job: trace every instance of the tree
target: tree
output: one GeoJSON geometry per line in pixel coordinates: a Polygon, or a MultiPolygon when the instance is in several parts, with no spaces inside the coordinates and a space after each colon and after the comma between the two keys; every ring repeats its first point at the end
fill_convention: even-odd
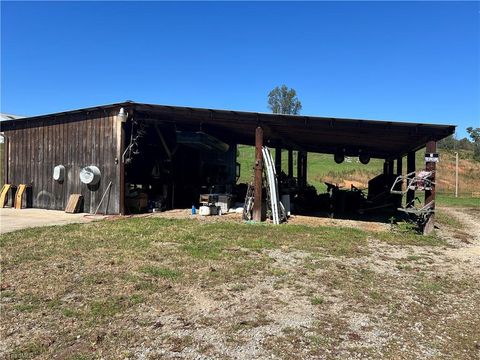
{"type": "Polygon", "coordinates": [[[268,106],[273,113],[298,115],[302,107],[301,103],[297,97],[296,91],[292,88],[290,89],[285,85],[283,85],[279,88],[278,86],[273,89],[268,95],[268,106]]]}
{"type": "Polygon", "coordinates": [[[474,149],[474,145],[468,138],[464,137],[464,138],[457,141],[457,149],[471,151],[475,150],[474,149]]]}
{"type": "Polygon", "coordinates": [[[453,150],[456,148],[457,140],[453,137],[455,136],[451,135],[443,139],[438,142],[438,147],[444,149],[449,150],[453,150]]]}
{"type": "Polygon", "coordinates": [[[469,127],[466,129],[473,142],[477,144],[478,143],[480,143],[480,128],[477,128],[469,127]]]}
{"type": "Polygon", "coordinates": [[[477,128],[469,127],[466,129],[472,140],[474,145],[473,156],[474,160],[480,161],[480,128],[477,128]]]}

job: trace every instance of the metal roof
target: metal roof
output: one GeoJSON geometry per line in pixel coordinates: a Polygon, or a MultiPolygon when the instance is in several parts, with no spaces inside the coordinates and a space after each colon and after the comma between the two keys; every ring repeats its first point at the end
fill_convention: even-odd
{"type": "Polygon", "coordinates": [[[24,118],[24,116],[20,116],[11,114],[4,113],[0,113],[0,121],[4,121],[13,120],[24,118]]]}
{"type": "Polygon", "coordinates": [[[340,149],[344,150],[347,155],[356,155],[360,152],[368,152],[372,157],[383,158],[392,158],[402,156],[408,152],[420,149],[430,140],[440,140],[454,133],[455,125],[447,125],[390,121],[298,115],[288,115],[254,112],[148,104],[129,101],[37,116],[2,123],[2,131],[14,128],[16,124],[42,119],[99,111],[117,110],[122,107],[134,112],[136,119],[188,128],[192,130],[202,130],[227,141],[254,146],[254,134],[256,126],[263,126],[265,141],[269,146],[324,153],[334,153],[340,149]]]}

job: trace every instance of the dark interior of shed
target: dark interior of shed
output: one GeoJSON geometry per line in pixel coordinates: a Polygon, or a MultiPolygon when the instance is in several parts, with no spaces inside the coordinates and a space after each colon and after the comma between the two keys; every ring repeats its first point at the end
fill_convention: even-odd
{"type": "Polygon", "coordinates": [[[198,128],[178,127],[171,124],[162,124],[145,121],[132,121],[125,128],[127,144],[123,157],[125,165],[125,205],[128,213],[136,213],[150,211],[161,211],[178,208],[198,207],[200,194],[224,193],[235,194],[235,185],[239,170],[236,161],[236,145],[228,144],[217,138],[198,130],[198,128]]]}
{"type": "MultiPolygon", "coordinates": [[[[321,192],[308,182],[307,173],[308,161],[306,152],[283,151],[275,149],[276,171],[278,175],[280,194],[288,194],[292,213],[304,215],[369,220],[377,221],[389,219],[401,205],[402,195],[392,194],[390,190],[396,178],[401,172],[401,165],[395,169],[393,160],[385,162],[383,172],[369,180],[367,187],[361,188],[355,186],[343,187],[337,183],[331,183],[325,182],[326,190],[321,192]],[[282,169],[282,154],[288,156],[287,167],[282,169]]],[[[370,160],[365,153],[359,153],[359,167],[367,164],[370,160]]],[[[341,164],[345,159],[345,155],[337,153],[333,155],[336,163],[341,164]]],[[[397,186],[403,186],[400,182],[397,186]]]]}

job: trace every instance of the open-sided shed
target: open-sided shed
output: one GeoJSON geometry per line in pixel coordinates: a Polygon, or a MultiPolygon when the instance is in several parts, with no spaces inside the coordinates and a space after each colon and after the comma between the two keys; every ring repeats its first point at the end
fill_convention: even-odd
{"type": "MultiPolygon", "coordinates": [[[[415,169],[414,152],[426,146],[429,153],[436,153],[436,142],[454,133],[455,126],[430,124],[307,116],[286,115],[124,102],[2,122],[1,129],[5,138],[5,175],[7,183],[32,185],[33,207],[64,210],[69,194],[80,193],[84,196],[84,211],[94,213],[107,189],[109,198],[108,207],[104,202],[99,211],[111,213],[126,213],[125,197],[129,178],[133,179],[142,173],[141,164],[148,161],[149,168],[141,176],[170,177],[168,185],[162,191],[166,193],[181,192],[188,193],[183,203],[189,202],[188,196],[198,196],[200,182],[190,181],[188,177],[211,179],[216,170],[229,182],[235,181],[235,175],[230,166],[218,167],[219,163],[235,163],[236,144],[256,145],[260,142],[271,147],[289,150],[289,173],[293,172],[291,163],[292,151],[298,151],[300,160],[297,177],[306,181],[306,153],[311,152],[357,156],[362,154],[367,157],[386,159],[385,172],[393,172],[393,162],[397,161],[397,172],[401,172],[402,157],[407,156],[407,168],[415,169]],[[220,156],[204,156],[201,150],[190,145],[186,151],[178,139],[187,137],[193,134],[200,134],[204,137],[195,141],[200,142],[211,141],[219,143],[210,145],[214,147],[226,144],[231,150],[220,156]],[[96,165],[101,170],[101,181],[95,187],[87,186],[80,181],[79,174],[82,167],[96,165]],[[53,168],[58,165],[65,166],[65,180],[61,183],[52,178],[53,168]],[[216,165],[209,168],[197,169],[195,162],[216,165]],[[140,155],[141,148],[149,150],[140,155]],[[157,159],[153,154],[163,154],[157,159]]],[[[170,198],[170,206],[175,206],[175,202],[170,198]]],[[[434,196],[434,191],[426,195],[434,196]]],[[[261,163],[256,165],[261,169],[261,163]]]]}

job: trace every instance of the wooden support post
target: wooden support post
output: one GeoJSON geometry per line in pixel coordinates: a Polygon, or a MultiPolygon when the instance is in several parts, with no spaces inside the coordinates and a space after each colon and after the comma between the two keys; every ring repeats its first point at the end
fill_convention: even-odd
{"type": "Polygon", "coordinates": [[[119,127],[118,131],[119,140],[118,138],[119,144],[118,158],[119,164],[119,189],[120,194],[119,203],[119,211],[121,215],[125,215],[126,213],[125,199],[126,195],[125,172],[125,167],[124,160],[122,155],[125,150],[125,123],[117,120],[118,122],[117,126],[119,127]]]}
{"type": "Polygon", "coordinates": [[[303,174],[302,165],[303,165],[302,160],[302,153],[303,152],[299,151],[297,153],[297,182],[300,188],[301,187],[303,186],[302,176],[303,174]]]}
{"type": "MultiPolygon", "coordinates": [[[[402,175],[403,169],[403,162],[402,164],[403,159],[402,157],[398,157],[396,160],[396,175],[398,176],[402,175]]],[[[396,207],[399,208],[402,206],[402,200],[403,196],[402,195],[398,195],[396,198],[396,207]]],[[[402,191],[403,184],[403,180],[396,185],[395,190],[400,191],[402,191]]]]}
{"type": "MultiPolygon", "coordinates": [[[[407,153],[407,173],[415,172],[416,170],[415,157],[415,153],[416,152],[412,151],[407,153]]],[[[415,190],[412,190],[408,189],[406,197],[406,206],[408,207],[412,207],[415,197],[415,190]]],[[[408,181],[407,179],[407,183],[408,185],[408,181]]]]}
{"type": "Polygon", "coordinates": [[[293,150],[289,149],[291,150],[288,150],[288,175],[289,177],[293,177],[293,150]]]}
{"type": "Polygon", "coordinates": [[[404,158],[400,157],[396,159],[397,163],[397,175],[402,175],[403,169],[403,162],[402,164],[403,159],[404,158]]]}
{"type": "Polygon", "coordinates": [[[391,178],[394,174],[394,160],[392,159],[388,161],[388,174],[391,178]]]}
{"type": "Polygon", "coordinates": [[[282,149],[277,147],[275,150],[275,170],[277,175],[279,176],[281,172],[282,152],[282,149]]]}
{"type": "MultiPolygon", "coordinates": [[[[432,182],[431,190],[425,191],[425,205],[433,201],[432,209],[435,210],[435,174],[434,172],[431,178],[432,182]]],[[[424,228],[424,234],[427,235],[433,231],[434,227],[434,213],[432,213],[424,228]]],[[[436,153],[436,141],[431,140],[427,142],[426,147],[426,153],[436,153]]],[[[436,171],[436,162],[426,162],[426,171],[436,171]]]]}
{"type": "Polygon", "coordinates": [[[303,160],[302,169],[303,175],[302,173],[303,186],[306,186],[307,184],[307,154],[309,154],[305,151],[304,153],[303,151],[303,160]]]}
{"type": "Polygon", "coordinates": [[[262,186],[263,164],[262,150],[263,144],[263,130],[261,127],[257,127],[255,133],[255,152],[256,156],[255,165],[254,190],[254,197],[253,220],[259,222],[261,221],[262,205],[262,186]]]}
{"type": "Polygon", "coordinates": [[[383,166],[383,175],[386,176],[387,176],[389,171],[388,170],[388,166],[389,164],[387,160],[385,160],[383,166]]]}
{"type": "MultiPolygon", "coordinates": [[[[435,186],[433,183],[431,191],[425,191],[425,204],[427,204],[430,202],[435,200],[435,186]]],[[[435,153],[436,151],[436,142],[434,141],[428,141],[426,147],[426,153],[435,153]]],[[[434,162],[427,162],[426,165],[426,171],[435,171],[436,169],[436,163],[434,162]]],[[[435,179],[435,173],[432,177],[432,180],[434,183],[435,179]]]]}

